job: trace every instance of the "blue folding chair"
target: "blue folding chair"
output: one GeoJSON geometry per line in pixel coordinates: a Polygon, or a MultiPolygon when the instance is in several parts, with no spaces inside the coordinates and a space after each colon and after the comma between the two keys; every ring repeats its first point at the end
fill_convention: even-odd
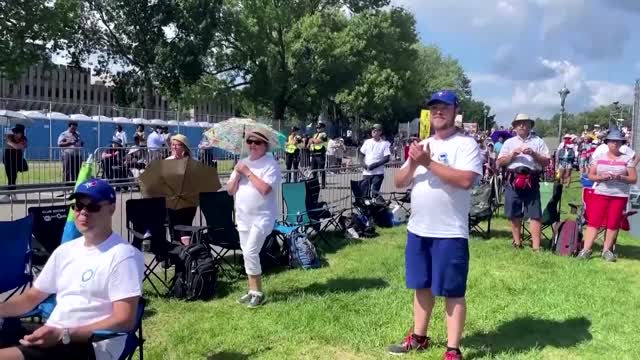
{"type": "Polygon", "coordinates": [[[329,245],[327,240],[323,235],[321,229],[322,223],[309,217],[306,200],[307,200],[306,185],[304,182],[297,182],[295,183],[282,183],[282,194],[285,205],[286,211],[283,222],[276,224],[274,230],[279,233],[286,235],[297,229],[306,233],[311,230],[317,234],[320,239],[329,245]]]}
{"type": "Polygon", "coordinates": [[[0,264],[2,264],[2,274],[0,277],[0,293],[4,293],[12,291],[6,299],[9,299],[17,293],[22,293],[32,281],[31,256],[31,237],[33,226],[33,216],[30,215],[24,218],[12,221],[0,221],[0,234],[3,234],[0,243],[0,264]]]}
{"type": "Polygon", "coordinates": [[[142,330],[142,321],[146,305],[146,300],[141,297],[139,301],[136,316],[136,324],[133,330],[126,332],[117,332],[106,330],[102,330],[94,331],[90,340],[95,343],[116,337],[122,336],[126,336],[125,346],[122,353],[118,358],[119,360],[132,359],[137,348],[139,352],[139,359],[143,360],[143,346],[144,340],[142,330]]]}

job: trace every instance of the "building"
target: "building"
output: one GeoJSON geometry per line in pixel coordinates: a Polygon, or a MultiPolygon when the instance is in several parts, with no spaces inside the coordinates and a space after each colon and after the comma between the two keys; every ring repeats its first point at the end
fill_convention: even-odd
{"type": "Polygon", "coordinates": [[[158,94],[153,97],[154,107],[149,109],[118,107],[114,98],[113,87],[99,81],[92,82],[90,68],[78,68],[61,65],[39,65],[31,66],[22,77],[16,81],[11,81],[0,74],[0,108],[12,110],[28,110],[61,112],[67,114],[74,114],[81,113],[89,116],[100,115],[111,117],[143,118],[150,119],[175,120],[183,121],[187,120],[215,122],[233,116],[233,103],[222,98],[214,103],[200,105],[192,109],[185,109],[179,113],[170,109],[168,100],[158,94]]]}

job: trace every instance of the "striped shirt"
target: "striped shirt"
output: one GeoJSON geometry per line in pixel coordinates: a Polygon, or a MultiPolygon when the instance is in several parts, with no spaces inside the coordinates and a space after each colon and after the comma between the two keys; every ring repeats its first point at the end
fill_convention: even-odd
{"type": "MultiPolygon", "coordinates": [[[[596,167],[596,172],[598,176],[603,176],[610,172],[614,175],[628,175],[628,168],[633,168],[634,166],[632,156],[625,154],[620,155],[615,159],[610,159],[607,153],[593,154],[591,165],[596,167]]],[[[630,185],[621,181],[613,180],[609,181],[597,182],[594,185],[595,193],[602,195],[620,197],[629,197],[630,185]]]]}

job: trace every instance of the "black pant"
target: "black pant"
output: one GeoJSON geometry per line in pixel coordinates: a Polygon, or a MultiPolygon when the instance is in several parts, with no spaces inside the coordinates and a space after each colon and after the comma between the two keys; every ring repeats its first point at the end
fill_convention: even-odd
{"type": "Polygon", "coordinates": [[[189,235],[191,234],[187,232],[183,233],[183,232],[174,230],[175,225],[181,225],[192,226],[197,211],[197,207],[190,207],[181,209],[178,210],[168,209],[169,227],[171,231],[172,242],[179,242],[181,237],[189,235]]]}
{"type": "Polygon", "coordinates": [[[288,171],[286,179],[287,182],[291,182],[292,177],[294,182],[298,182],[298,171],[300,159],[299,151],[292,153],[286,153],[286,170],[288,171]],[[291,171],[293,168],[293,177],[291,171]]]}
{"type": "Polygon", "coordinates": [[[4,158],[4,166],[6,175],[8,180],[7,185],[7,190],[16,190],[16,184],[19,164],[22,162],[22,152],[18,153],[17,151],[9,149],[5,149],[4,158]]]}
{"type": "Polygon", "coordinates": [[[318,178],[318,172],[322,173],[321,174],[321,187],[324,188],[326,187],[326,177],[325,164],[326,158],[325,153],[318,153],[316,154],[312,153],[311,158],[311,168],[314,172],[312,174],[313,178],[318,178]]]}
{"type": "Polygon", "coordinates": [[[365,197],[375,197],[379,194],[383,181],[384,177],[383,173],[378,175],[363,175],[363,179],[361,183],[362,190],[365,197]]]}

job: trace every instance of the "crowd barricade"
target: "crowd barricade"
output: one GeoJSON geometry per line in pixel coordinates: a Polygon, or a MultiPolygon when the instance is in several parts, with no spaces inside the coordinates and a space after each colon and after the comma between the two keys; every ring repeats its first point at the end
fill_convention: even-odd
{"type": "MultiPolygon", "coordinates": [[[[55,186],[37,186],[12,190],[0,190],[0,197],[8,196],[9,200],[0,204],[0,221],[19,219],[27,215],[30,207],[37,207],[69,204],[68,198],[73,190],[73,184],[59,184],[55,186]]],[[[352,203],[350,180],[362,180],[361,167],[342,167],[338,168],[326,169],[326,187],[320,191],[320,200],[337,209],[351,209],[352,203]]],[[[109,180],[118,190],[116,209],[113,219],[113,230],[123,235],[126,235],[125,205],[127,200],[143,198],[136,179],[109,180]]],[[[398,168],[399,164],[387,165],[382,189],[382,193],[390,193],[396,191],[404,191],[395,188],[393,178],[398,168]]],[[[220,180],[224,187],[230,176],[230,171],[219,172],[220,180]]],[[[297,170],[298,179],[301,180],[313,174],[307,170],[297,170]]],[[[205,221],[198,215],[194,221],[194,225],[202,225],[205,221]]],[[[285,205],[279,200],[278,209],[280,213],[284,214],[285,205]]],[[[276,192],[276,199],[282,199],[281,187],[277,187],[276,192]]],[[[283,171],[283,183],[287,178],[292,172],[283,171]]]]}

